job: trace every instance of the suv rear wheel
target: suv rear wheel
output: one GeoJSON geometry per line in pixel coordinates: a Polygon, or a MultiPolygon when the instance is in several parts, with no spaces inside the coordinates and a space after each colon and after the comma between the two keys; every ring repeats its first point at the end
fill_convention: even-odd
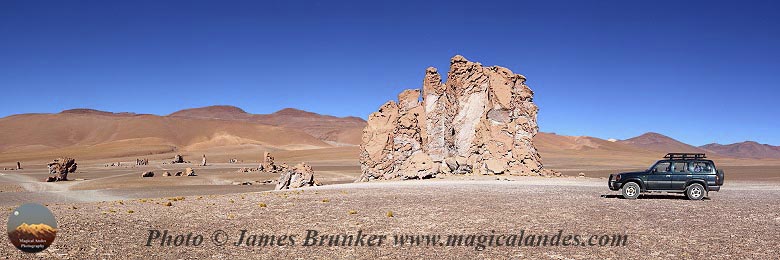
{"type": "Polygon", "coordinates": [[[641,190],[638,184],[634,182],[628,182],[623,185],[622,190],[622,196],[626,199],[636,199],[639,195],[641,190]]]}
{"type": "Polygon", "coordinates": [[[706,191],[702,185],[698,183],[695,183],[688,186],[685,193],[688,199],[693,200],[699,200],[703,199],[706,195],[706,191]]]}

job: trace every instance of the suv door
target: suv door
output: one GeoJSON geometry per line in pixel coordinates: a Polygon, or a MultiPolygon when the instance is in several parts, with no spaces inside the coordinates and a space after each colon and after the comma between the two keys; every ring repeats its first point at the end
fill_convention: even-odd
{"type": "Polygon", "coordinates": [[[646,183],[648,190],[666,190],[670,188],[671,182],[671,166],[672,166],[670,161],[658,161],[653,167],[647,177],[646,183]]]}
{"type": "Polygon", "coordinates": [[[671,180],[669,189],[674,190],[685,190],[685,185],[690,178],[691,180],[692,176],[689,167],[688,162],[684,161],[674,161],[672,165],[673,167],[671,175],[671,180]]]}

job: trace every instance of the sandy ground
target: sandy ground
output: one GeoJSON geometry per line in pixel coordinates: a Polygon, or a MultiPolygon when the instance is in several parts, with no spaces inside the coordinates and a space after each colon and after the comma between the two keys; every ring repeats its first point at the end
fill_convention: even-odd
{"type": "Polygon", "coordinates": [[[50,208],[58,218],[60,232],[52,247],[36,255],[22,254],[6,242],[0,246],[2,254],[11,258],[59,258],[72,259],[95,258],[327,258],[515,258],[560,259],[581,258],[610,259],[628,257],[655,258],[738,258],[771,259],[778,257],[780,222],[780,186],[776,184],[727,184],[722,191],[711,193],[709,200],[689,201],[678,195],[644,195],[637,200],[622,200],[606,188],[603,180],[591,178],[567,178],[513,177],[509,178],[465,177],[446,178],[435,180],[331,185],[286,192],[258,192],[222,195],[188,196],[165,207],[166,198],[81,203],[51,204],[50,208]],[[535,234],[553,236],[563,229],[563,235],[627,235],[625,246],[487,246],[479,251],[476,245],[449,246],[435,245],[395,245],[394,235],[481,235],[518,234],[523,229],[526,235],[535,234]],[[315,230],[322,234],[370,234],[387,236],[385,244],[377,246],[303,246],[308,230],[315,230]],[[204,241],[198,246],[160,246],[158,239],[146,246],[150,230],[167,230],[170,234],[203,235],[204,241]],[[242,230],[255,235],[295,235],[294,245],[276,246],[260,246],[234,245],[242,230]],[[211,237],[219,231],[218,241],[227,241],[226,245],[216,246],[211,237]]]}

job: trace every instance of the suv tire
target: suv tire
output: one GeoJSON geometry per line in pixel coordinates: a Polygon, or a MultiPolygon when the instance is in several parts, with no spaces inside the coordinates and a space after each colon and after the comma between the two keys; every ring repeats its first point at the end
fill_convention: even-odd
{"type": "Polygon", "coordinates": [[[622,196],[626,199],[636,199],[640,195],[640,191],[641,191],[640,187],[637,183],[633,182],[628,182],[623,185],[622,190],[622,196]]]}
{"type": "Polygon", "coordinates": [[[695,183],[688,186],[685,193],[688,199],[691,200],[700,200],[706,197],[707,193],[705,189],[702,185],[698,183],[695,183]]]}

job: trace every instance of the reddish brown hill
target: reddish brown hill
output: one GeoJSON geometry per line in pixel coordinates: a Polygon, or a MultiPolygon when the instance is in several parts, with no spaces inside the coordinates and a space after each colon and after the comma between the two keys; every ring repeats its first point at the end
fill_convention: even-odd
{"type": "Polygon", "coordinates": [[[646,150],[664,152],[698,152],[702,153],[707,152],[700,148],[680,142],[670,137],[656,133],[649,132],[639,136],[624,140],[616,141],[619,143],[630,145],[634,147],[646,150]]]}
{"type": "Polygon", "coordinates": [[[83,111],[76,113],[67,111],[59,114],[28,114],[12,116],[0,119],[0,153],[21,155],[25,153],[65,148],[72,150],[87,149],[98,151],[106,156],[127,156],[169,152],[179,149],[207,149],[212,147],[250,144],[273,148],[292,149],[330,147],[332,146],[308,134],[294,129],[261,124],[253,122],[144,115],[115,114],[107,112],[83,111]]]}
{"type": "Polygon", "coordinates": [[[780,146],[774,146],[766,144],[762,144],[752,141],[745,141],[745,142],[723,145],[714,143],[705,145],[699,147],[705,150],[722,155],[727,156],[741,158],[780,158],[780,146]]]}
{"type": "Polygon", "coordinates": [[[635,147],[631,145],[618,142],[614,142],[598,138],[586,136],[569,136],[540,132],[534,138],[534,143],[539,151],[546,166],[559,169],[589,167],[593,166],[610,167],[615,167],[619,166],[624,167],[632,166],[637,167],[643,167],[654,160],[663,156],[663,152],[651,151],[635,147]]]}
{"type": "Polygon", "coordinates": [[[338,117],[320,114],[292,108],[286,108],[271,114],[250,114],[239,108],[231,106],[210,106],[200,108],[188,109],[172,113],[167,117],[200,118],[245,121],[268,125],[279,126],[292,129],[296,129],[307,133],[319,139],[335,145],[347,144],[348,145],[359,145],[361,140],[361,133],[366,124],[365,120],[355,117],[338,117]]]}
{"type": "Polygon", "coordinates": [[[234,106],[229,106],[220,105],[216,106],[212,106],[197,108],[186,109],[175,112],[167,116],[174,117],[186,117],[191,118],[214,119],[247,119],[253,115],[249,114],[242,109],[234,106]]]}

